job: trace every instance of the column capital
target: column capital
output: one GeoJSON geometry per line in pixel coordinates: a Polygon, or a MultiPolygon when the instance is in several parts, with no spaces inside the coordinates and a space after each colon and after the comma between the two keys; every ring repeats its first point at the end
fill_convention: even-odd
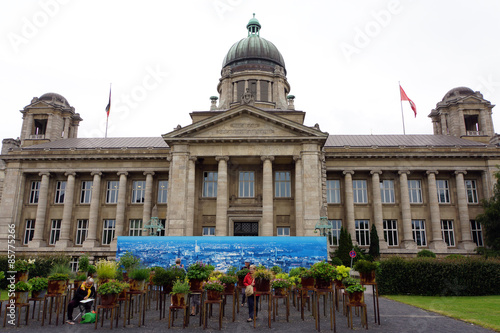
{"type": "Polygon", "coordinates": [[[64,176],[71,176],[69,175],[73,176],[76,176],[76,172],[66,172],[65,171],[64,176]]]}
{"type": "Polygon", "coordinates": [[[154,176],[155,174],[155,172],[153,171],[146,171],[142,173],[144,174],[143,175],[147,176],[148,175],[154,176]]]}
{"type": "Polygon", "coordinates": [[[92,171],[91,174],[91,176],[96,176],[94,175],[102,176],[102,172],[98,171],[92,171]]]}
{"type": "Polygon", "coordinates": [[[375,174],[381,175],[382,174],[382,170],[372,170],[371,169],[370,174],[374,175],[375,174]]]}
{"type": "Polygon", "coordinates": [[[435,174],[435,175],[439,174],[439,171],[435,170],[430,170],[426,171],[427,176],[428,175],[431,174],[435,174]]]}
{"type": "Polygon", "coordinates": [[[349,174],[352,175],[355,173],[353,170],[344,170],[343,173],[345,175],[349,174]]]}
{"type": "Polygon", "coordinates": [[[170,153],[168,156],[167,154],[166,160],[169,162],[173,161],[172,160],[172,156],[170,153]]]}
{"type": "Polygon", "coordinates": [[[297,162],[301,160],[302,158],[302,157],[298,155],[294,155],[293,158],[294,161],[297,162]]]}
{"type": "Polygon", "coordinates": [[[196,163],[198,162],[198,157],[193,155],[190,155],[188,159],[193,162],[196,163]]]}
{"type": "Polygon", "coordinates": [[[410,173],[410,171],[408,170],[399,170],[398,173],[400,175],[404,174],[409,175],[410,173]]]}
{"type": "Polygon", "coordinates": [[[261,159],[264,163],[266,160],[270,160],[268,161],[273,162],[275,158],[274,156],[266,155],[262,156],[261,155],[261,159]]]}
{"type": "Polygon", "coordinates": [[[227,162],[229,161],[229,156],[215,156],[215,160],[218,162],[222,161],[223,160],[227,162]]]}
{"type": "Polygon", "coordinates": [[[467,173],[467,171],[463,170],[457,170],[453,173],[456,175],[461,174],[466,175],[467,173]]]}
{"type": "Polygon", "coordinates": [[[50,172],[41,172],[37,175],[42,176],[46,176],[50,177],[51,176],[50,172]]]}
{"type": "Polygon", "coordinates": [[[125,175],[123,176],[128,176],[128,172],[126,171],[118,171],[117,174],[118,176],[125,175]]]}

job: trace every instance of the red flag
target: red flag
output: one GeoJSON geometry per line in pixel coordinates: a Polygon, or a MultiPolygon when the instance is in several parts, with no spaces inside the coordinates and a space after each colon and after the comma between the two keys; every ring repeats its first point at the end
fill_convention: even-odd
{"type": "Polygon", "coordinates": [[[107,117],[109,117],[109,115],[111,107],[111,86],[110,88],[109,99],[108,106],[107,104],[105,111],[106,109],[107,117]]]}
{"type": "Polygon", "coordinates": [[[416,118],[417,113],[416,106],[414,102],[408,97],[402,87],[400,85],[400,91],[401,101],[408,101],[410,103],[411,107],[414,112],[416,118]]]}

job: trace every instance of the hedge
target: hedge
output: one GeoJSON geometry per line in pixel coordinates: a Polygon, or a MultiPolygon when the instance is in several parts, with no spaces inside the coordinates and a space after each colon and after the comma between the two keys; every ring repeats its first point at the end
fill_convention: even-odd
{"type": "Polygon", "coordinates": [[[421,258],[405,259],[398,257],[382,260],[377,275],[377,281],[380,294],[396,295],[401,294],[432,296],[436,295],[449,296],[469,296],[500,295],[500,260],[476,258],[448,259],[440,260],[429,258],[421,258]]]}

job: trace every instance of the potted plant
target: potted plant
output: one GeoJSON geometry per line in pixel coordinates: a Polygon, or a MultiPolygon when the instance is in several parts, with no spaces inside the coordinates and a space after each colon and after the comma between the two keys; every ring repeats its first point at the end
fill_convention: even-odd
{"type": "Polygon", "coordinates": [[[19,259],[15,261],[14,266],[14,270],[17,272],[15,278],[16,281],[24,281],[24,282],[28,281],[29,270],[34,268],[35,264],[35,259],[19,259]]]}
{"type": "Polygon", "coordinates": [[[106,260],[99,260],[96,266],[96,270],[97,276],[99,279],[100,283],[104,283],[111,279],[115,279],[118,266],[117,263],[118,262],[106,260]]]}
{"type": "Polygon", "coordinates": [[[187,274],[192,291],[198,291],[202,289],[202,285],[203,281],[205,281],[209,278],[210,274],[213,270],[213,266],[205,264],[201,262],[197,262],[190,265],[188,269],[187,274]]]}
{"type": "Polygon", "coordinates": [[[87,273],[88,277],[93,277],[97,270],[95,265],[89,265],[88,268],[87,273]]]}
{"type": "Polygon", "coordinates": [[[85,282],[87,278],[87,274],[85,272],[81,272],[77,274],[74,279],[73,286],[75,289],[79,287],[84,280],[85,282]]]}
{"type": "Polygon", "coordinates": [[[132,252],[128,251],[126,251],[120,258],[118,265],[120,269],[124,271],[124,277],[126,281],[128,277],[129,273],[136,267],[140,264],[140,260],[138,257],[134,256],[132,252]]]}
{"type": "Polygon", "coordinates": [[[224,274],[220,276],[219,279],[225,286],[225,288],[224,293],[228,294],[232,294],[233,293],[235,289],[235,285],[238,281],[237,277],[234,275],[224,274]]]}
{"type": "Polygon", "coordinates": [[[54,265],[51,270],[48,277],[48,294],[63,294],[66,290],[70,274],[72,273],[69,265],[63,263],[59,263],[54,265]]]}
{"type": "Polygon", "coordinates": [[[311,272],[310,269],[305,269],[300,272],[301,284],[301,288],[306,289],[312,289],[314,285],[314,277],[311,272]]]}
{"type": "Polygon", "coordinates": [[[210,300],[218,300],[221,298],[221,294],[224,292],[225,286],[222,282],[218,279],[213,278],[204,283],[203,288],[207,293],[207,299],[210,300]]]}
{"type": "Polygon", "coordinates": [[[287,294],[288,288],[290,288],[292,284],[289,280],[283,277],[278,277],[272,280],[272,288],[274,288],[276,297],[277,296],[286,296],[287,294]]]}
{"type": "Polygon", "coordinates": [[[333,279],[336,275],[334,267],[325,261],[320,261],[313,264],[310,270],[312,275],[315,279],[315,287],[318,289],[330,289],[333,279]]]}
{"type": "Polygon", "coordinates": [[[78,268],[79,272],[87,273],[89,268],[90,262],[89,258],[87,254],[85,254],[81,256],[78,261],[78,268]]]}
{"type": "Polygon", "coordinates": [[[253,276],[255,280],[255,293],[258,293],[258,291],[263,292],[269,292],[270,290],[271,285],[271,281],[274,277],[272,272],[270,270],[263,268],[257,268],[254,273],[253,276]]]}
{"type": "Polygon", "coordinates": [[[248,271],[247,267],[236,272],[236,275],[238,279],[238,287],[240,288],[244,288],[244,286],[243,281],[246,275],[248,274],[249,270],[248,271]]]}
{"type": "Polygon", "coordinates": [[[376,270],[378,267],[378,263],[369,261],[368,260],[360,259],[354,265],[354,269],[360,273],[360,276],[361,284],[373,284],[375,281],[375,274],[376,270]]]}
{"type": "Polygon", "coordinates": [[[362,302],[363,298],[363,293],[365,289],[361,284],[357,283],[354,284],[349,286],[345,288],[345,290],[348,294],[349,298],[349,302],[352,303],[358,304],[362,302]]]}
{"type": "Polygon", "coordinates": [[[114,280],[111,280],[107,282],[100,285],[97,291],[101,296],[101,305],[111,305],[115,303],[118,296],[124,289],[129,287],[128,283],[114,280]]]}
{"type": "Polygon", "coordinates": [[[24,304],[28,303],[28,302],[29,291],[31,290],[31,286],[32,285],[27,282],[23,281],[19,281],[15,283],[15,293],[14,300],[16,304],[24,304]]]}
{"type": "Polygon", "coordinates": [[[336,275],[334,279],[334,282],[337,289],[343,289],[344,287],[343,283],[342,282],[343,279],[349,277],[351,268],[343,265],[341,265],[335,267],[336,273],[336,275]]]}
{"type": "Polygon", "coordinates": [[[33,277],[35,278],[31,278],[28,282],[31,284],[32,288],[31,287],[32,294],[32,298],[43,298],[45,295],[47,291],[48,285],[48,280],[47,278],[39,277],[33,277]]]}
{"type": "Polygon", "coordinates": [[[135,267],[129,272],[129,276],[130,290],[133,291],[140,291],[144,290],[145,280],[149,280],[150,274],[150,269],[145,267],[135,267]]]}
{"type": "Polygon", "coordinates": [[[185,306],[186,304],[187,296],[190,292],[190,285],[188,279],[180,280],[181,279],[177,280],[176,280],[172,287],[171,298],[171,305],[174,306],[185,306]]]}

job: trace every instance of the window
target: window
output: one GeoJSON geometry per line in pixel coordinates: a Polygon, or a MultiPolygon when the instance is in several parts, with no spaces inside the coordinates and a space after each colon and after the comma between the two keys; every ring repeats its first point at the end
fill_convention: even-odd
{"type": "Polygon", "coordinates": [[[34,204],[38,203],[40,187],[40,181],[32,181],[31,184],[29,202],[30,204],[34,204]]]}
{"type": "Polygon", "coordinates": [[[58,241],[60,237],[61,227],[61,221],[60,219],[58,220],[53,220],[51,221],[51,225],[50,236],[49,245],[55,245],[57,241],[58,241]]]}
{"type": "Polygon", "coordinates": [[[353,197],[354,203],[366,203],[368,202],[367,195],[367,184],[366,180],[353,180],[353,197]]]}
{"type": "Polygon", "coordinates": [[[165,236],[166,223],[166,219],[159,219],[159,223],[161,223],[164,229],[158,232],[157,231],[157,236],[165,236]]]}
{"type": "Polygon", "coordinates": [[[158,203],[167,203],[168,184],[168,181],[166,180],[160,180],[158,183],[158,203]]]}
{"type": "Polygon", "coordinates": [[[53,201],[57,204],[61,204],[64,203],[65,192],[66,186],[67,181],[57,181],[56,186],[55,197],[55,201],[53,201]]]}
{"type": "Polygon", "coordinates": [[[412,220],[412,227],[413,239],[417,245],[418,246],[425,246],[427,245],[426,241],[425,226],[425,221],[423,220],[412,220]]]}
{"type": "Polygon", "coordinates": [[[370,245],[369,230],[369,220],[355,220],[355,226],[356,240],[360,246],[368,246],[370,245]]]}
{"type": "Polygon", "coordinates": [[[71,259],[69,263],[71,268],[72,273],[73,272],[77,272],[78,270],[78,265],[79,257],[71,257],[71,259]]]}
{"type": "Polygon", "coordinates": [[[470,220],[471,231],[473,240],[476,245],[481,247],[484,246],[482,232],[482,228],[480,224],[480,223],[475,220],[470,220]]]}
{"type": "Polygon", "coordinates": [[[384,238],[388,245],[389,246],[398,246],[398,235],[397,224],[397,220],[383,220],[383,224],[384,238]]]}
{"type": "Polygon", "coordinates": [[[248,197],[253,198],[254,196],[254,185],[255,181],[254,176],[254,172],[239,172],[239,197],[248,197]]]}
{"type": "Polygon", "coordinates": [[[132,203],[144,203],[145,197],[145,190],[146,182],[144,181],[133,181],[132,196],[132,203]]]}
{"type": "Polygon", "coordinates": [[[408,180],[409,197],[410,203],[421,203],[423,202],[422,198],[421,181],[419,180],[408,180]]]}
{"type": "Polygon", "coordinates": [[[116,204],[118,200],[119,182],[120,181],[108,181],[107,184],[106,199],[106,203],[109,204],[116,204]]]}
{"type": "Polygon", "coordinates": [[[340,230],[342,225],[342,221],[340,220],[329,220],[329,222],[332,226],[332,228],[329,232],[328,237],[330,245],[337,246],[339,245],[340,230]]]}
{"type": "Polygon", "coordinates": [[[279,172],[275,172],[275,197],[287,197],[287,198],[291,197],[291,179],[290,172],[286,171],[277,171],[279,172]]]}
{"type": "Polygon", "coordinates": [[[26,223],[24,237],[24,245],[26,245],[33,239],[35,228],[35,220],[31,219],[27,220],[26,219],[26,223]]]}
{"type": "Polygon", "coordinates": [[[468,203],[473,204],[477,204],[478,202],[478,196],[477,192],[476,181],[474,180],[465,180],[465,184],[467,195],[467,197],[468,203]]]}
{"type": "Polygon", "coordinates": [[[77,220],[77,228],[75,241],[75,245],[82,245],[85,240],[87,236],[88,230],[88,219],[79,219],[81,220],[77,220]]]}
{"type": "Polygon", "coordinates": [[[91,181],[82,181],[80,203],[85,204],[90,204],[92,192],[93,182],[91,181]]]}
{"type": "Polygon", "coordinates": [[[277,230],[277,236],[290,236],[290,227],[278,227],[277,230]]]}
{"type": "Polygon", "coordinates": [[[215,236],[215,227],[203,227],[202,234],[204,236],[215,236]]]}
{"type": "Polygon", "coordinates": [[[143,222],[142,224],[142,219],[132,219],[131,221],[130,219],[129,232],[129,236],[142,236],[142,228],[143,222]]]}
{"type": "Polygon", "coordinates": [[[448,247],[452,247],[455,246],[454,232],[453,225],[453,220],[441,220],[441,227],[442,235],[443,239],[448,246],[448,247]]]}
{"type": "Polygon", "coordinates": [[[103,223],[102,245],[109,245],[112,241],[114,237],[115,231],[116,221],[113,219],[105,219],[103,223]]]}
{"type": "Polygon", "coordinates": [[[327,196],[327,203],[331,203],[336,204],[341,203],[340,196],[340,181],[338,180],[327,180],[326,186],[327,196]]]}
{"type": "Polygon", "coordinates": [[[391,180],[382,180],[380,182],[381,202],[384,203],[395,203],[394,184],[392,180],[391,180]]]}
{"type": "Polygon", "coordinates": [[[439,203],[450,203],[450,197],[449,192],[448,181],[446,180],[436,180],[437,191],[438,199],[439,203]]]}
{"type": "Polygon", "coordinates": [[[217,197],[217,187],[218,173],[216,172],[204,172],[203,175],[203,192],[202,196],[205,197],[217,197]]]}

